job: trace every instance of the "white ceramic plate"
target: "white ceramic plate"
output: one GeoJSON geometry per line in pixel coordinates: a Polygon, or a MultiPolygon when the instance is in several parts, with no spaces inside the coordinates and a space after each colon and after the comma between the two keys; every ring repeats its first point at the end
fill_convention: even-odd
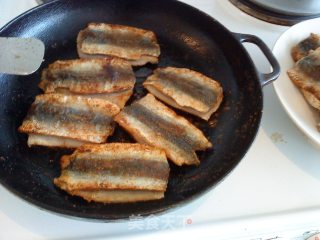
{"type": "Polygon", "coordinates": [[[281,69],[281,74],[278,80],[274,81],[274,88],[284,108],[290,117],[299,128],[311,139],[320,146],[320,133],[317,129],[316,125],[320,122],[320,114],[311,107],[308,104],[298,89],[290,80],[286,71],[294,66],[294,62],[291,56],[291,48],[299,42],[309,36],[311,32],[320,34],[320,18],[314,19],[302,22],[293,26],[281,35],[274,46],[273,53],[280,63],[281,69]]]}

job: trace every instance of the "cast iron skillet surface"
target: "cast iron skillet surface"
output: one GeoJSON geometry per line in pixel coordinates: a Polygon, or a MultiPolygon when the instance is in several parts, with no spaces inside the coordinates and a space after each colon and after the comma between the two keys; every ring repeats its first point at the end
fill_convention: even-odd
{"type": "MultiPolygon", "coordinates": [[[[74,1],[54,1],[31,10],[11,22],[0,31],[1,37],[35,37],[42,40],[46,45],[45,60],[40,69],[32,75],[26,76],[0,75],[0,182],[8,189],[24,199],[42,208],[59,213],[76,217],[104,220],[126,219],[132,215],[140,214],[142,216],[159,213],[185,203],[198,196],[216,184],[232,170],[245,154],[252,142],[259,126],[262,109],[261,75],[257,73],[251,60],[237,38],[219,23],[203,13],[185,4],[173,1],[123,0],[80,0],[74,1]],[[59,176],[60,172],[59,160],[61,156],[73,152],[68,150],[49,149],[40,147],[28,148],[27,143],[27,136],[16,132],[36,95],[41,93],[38,86],[42,69],[54,61],[60,59],[77,59],[76,40],[78,32],[91,22],[102,22],[128,25],[151,30],[155,32],[161,47],[161,56],[158,66],[165,66],[186,67],[200,72],[221,82],[224,90],[224,100],[218,112],[207,122],[178,111],[202,130],[214,145],[214,149],[204,152],[199,152],[201,163],[199,167],[177,167],[170,163],[171,171],[167,191],[163,200],[128,204],[110,204],[88,203],[80,198],[70,196],[53,185],[53,178],[59,176]]],[[[137,77],[136,92],[130,102],[147,94],[140,84],[157,66],[148,65],[144,67],[135,69],[137,77]]],[[[110,138],[110,142],[134,142],[121,128],[117,127],[114,136],[110,138]]]]}

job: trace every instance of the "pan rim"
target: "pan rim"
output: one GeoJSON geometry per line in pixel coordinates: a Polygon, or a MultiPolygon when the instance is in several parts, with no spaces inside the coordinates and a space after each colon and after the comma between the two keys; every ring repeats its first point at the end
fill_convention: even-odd
{"type": "MultiPolygon", "coordinates": [[[[10,186],[0,176],[0,183],[8,190],[15,195],[32,205],[43,210],[47,210],[52,213],[76,219],[87,220],[110,222],[128,220],[130,216],[102,216],[94,213],[75,211],[77,210],[62,209],[29,197],[10,186]]],[[[202,189],[193,195],[179,201],[166,206],[150,209],[138,215],[144,217],[154,213],[156,215],[168,213],[168,211],[176,210],[182,207],[213,189],[215,187],[225,179],[236,167],[244,157],[255,139],[257,135],[260,125],[262,116],[263,102],[262,91],[260,92],[261,98],[261,104],[260,108],[261,112],[257,119],[255,132],[247,147],[242,154],[238,156],[239,160],[235,161],[226,172],[225,171],[219,179],[208,187],[202,189]]],[[[54,0],[54,1],[37,6],[21,14],[13,19],[0,29],[0,36],[5,31],[13,24],[27,16],[35,13],[48,6],[61,3],[64,0],[54,0]]],[[[174,2],[190,9],[204,16],[217,24],[232,36],[236,42],[238,41],[234,35],[223,25],[212,17],[196,8],[185,3],[180,2],[176,0],[164,0],[168,2],[174,2]]],[[[241,43],[239,41],[239,46],[246,55],[247,60],[249,61],[256,74],[255,79],[259,81],[259,74],[256,69],[251,58],[241,43]]]]}

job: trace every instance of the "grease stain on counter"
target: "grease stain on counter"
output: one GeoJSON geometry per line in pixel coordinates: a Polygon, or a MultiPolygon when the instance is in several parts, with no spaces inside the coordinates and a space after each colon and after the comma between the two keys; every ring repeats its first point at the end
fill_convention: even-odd
{"type": "Polygon", "coordinates": [[[270,137],[273,143],[286,143],[288,142],[284,139],[282,134],[278,132],[273,132],[275,133],[272,133],[270,137]]]}

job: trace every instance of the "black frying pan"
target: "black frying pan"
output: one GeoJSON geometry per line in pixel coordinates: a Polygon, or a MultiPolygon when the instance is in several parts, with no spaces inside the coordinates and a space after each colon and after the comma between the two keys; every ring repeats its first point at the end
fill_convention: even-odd
{"type": "MultiPolygon", "coordinates": [[[[38,72],[26,77],[22,77],[0,74],[0,182],[8,189],[24,199],[42,208],[59,213],[78,217],[104,220],[125,219],[134,214],[146,215],[158,213],[188,202],[208,190],[219,182],[237,165],[249,148],[259,128],[263,105],[261,87],[277,78],[279,74],[279,65],[263,42],[255,36],[232,33],[209,16],[185,4],[175,1],[163,0],[159,1],[139,0],[67,0],[52,2],[33,9],[17,18],[0,30],[0,37],[36,37],[42,40],[46,45],[45,60],[38,72]],[[54,186],[52,180],[60,174],[59,157],[71,151],[42,148],[29,148],[26,143],[27,136],[16,132],[36,95],[40,93],[38,86],[42,69],[55,60],[77,58],[76,47],[76,35],[90,22],[102,22],[129,25],[155,31],[161,47],[161,58],[158,66],[173,66],[193,69],[220,81],[224,90],[224,100],[218,112],[207,122],[178,111],[202,130],[215,146],[211,151],[199,152],[201,163],[199,167],[177,167],[171,164],[171,172],[167,191],[163,200],[129,204],[107,204],[89,203],[79,198],[70,196],[54,186]],[[268,74],[259,74],[241,42],[250,42],[256,44],[262,51],[270,62],[274,72],[268,74]]],[[[130,101],[143,96],[146,92],[141,86],[142,80],[157,66],[148,65],[144,67],[135,69],[137,77],[136,94],[130,101]]],[[[110,141],[133,141],[119,126],[110,141]]]]}

